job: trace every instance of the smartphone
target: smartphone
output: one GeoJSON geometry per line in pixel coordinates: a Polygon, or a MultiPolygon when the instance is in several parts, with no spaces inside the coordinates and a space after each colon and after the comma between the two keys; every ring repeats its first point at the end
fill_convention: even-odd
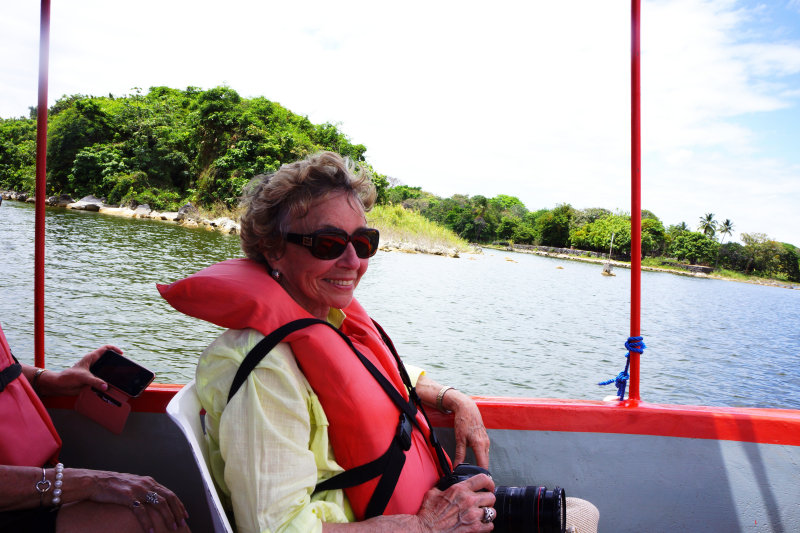
{"type": "Polygon", "coordinates": [[[90,367],[90,372],[105,381],[108,385],[117,389],[132,397],[137,397],[154,380],[154,373],[120,354],[112,350],[106,350],[90,367]]]}

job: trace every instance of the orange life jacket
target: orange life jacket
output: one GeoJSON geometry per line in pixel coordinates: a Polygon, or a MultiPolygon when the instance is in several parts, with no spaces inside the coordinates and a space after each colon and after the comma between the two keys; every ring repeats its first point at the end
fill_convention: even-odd
{"type": "Polygon", "coordinates": [[[17,374],[15,365],[19,364],[14,359],[3,332],[0,327],[0,376],[17,376],[8,380],[0,378],[0,384],[4,384],[0,393],[0,464],[18,466],[42,466],[48,463],[53,464],[57,462],[61,446],[61,440],[44,406],[25,377],[21,373],[17,374]]]}
{"type": "MultiPolygon", "coordinates": [[[[289,333],[282,341],[289,343],[299,365],[319,399],[329,421],[329,437],[337,462],[347,471],[375,460],[384,454],[397,433],[400,411],[338,333],[323,323],[289,333]]],[[[264,265],[245,259],[233,259],[218,263],[169,285],[158,285],[159,292],[176,310],[227,328],[237,329],[252,328],[267,336],[280,327],[297,319],[313,317],[291,298],[268,274],[264,265]]],[[[411,442],[397,483],[383,514],[414,514],[419,510],[424,495],[442,475],[435,451],[429,442],[430,430],[422,414],[417,412],[415,425],[422,430],[411,431],[411,442]]],[[[358,351],[366,357],[394,387],[407,403],[410,399],[394,357],[366,312],[355,299],[344,311],[346,318],[340,329],[358,351]]],[[[357,518],[363,519],[379,478],[344,489],[357,518]]]]}

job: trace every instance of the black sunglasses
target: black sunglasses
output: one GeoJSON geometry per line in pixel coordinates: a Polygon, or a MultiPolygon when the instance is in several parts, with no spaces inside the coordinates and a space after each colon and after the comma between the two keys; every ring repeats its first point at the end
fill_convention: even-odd
{"type": "Polygon", "coordinates": [[[357,256],[362,259],[372,257],[377,252],[379,243],[379,230],[371,228],[357,229],[353,234],[348,234],[342,229],[321,229],[309,234],[288,233],[286,237],[287,242],[300,245],[309,248],[311,254],[318,259],[329,260],[337,258],[343,254],[346,249],[348,243],[352,243],[357,256]]]}

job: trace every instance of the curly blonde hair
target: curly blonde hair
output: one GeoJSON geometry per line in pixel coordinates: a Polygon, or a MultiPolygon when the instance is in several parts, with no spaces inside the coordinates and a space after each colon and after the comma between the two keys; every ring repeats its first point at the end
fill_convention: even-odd
{"type": "Polygon", "coordinates": [[[283,253],[290,222],[306,216],[314,203],[334,193],[344,192],[367,213],[372,207],[378,194],[367,169],[336,153],[326,151],[313,154],[302,160],[283,165],[273,174],[255,176],[245,192],[246,211],[240,220],[240,231],[241,247],[248,258],[266,264],[265,255],[279,255],[283,253]]]}

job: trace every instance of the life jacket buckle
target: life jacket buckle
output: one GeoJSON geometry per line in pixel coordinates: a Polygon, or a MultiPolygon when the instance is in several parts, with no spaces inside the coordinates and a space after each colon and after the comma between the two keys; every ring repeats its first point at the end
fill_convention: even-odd
{"type": "Polygon", "coordinates": [[[401,413],[395,439],[404,451],[408,451],[410,449],[412,440],[411,436],[413,429],[411,422],[405,413],[401,413]]]}

